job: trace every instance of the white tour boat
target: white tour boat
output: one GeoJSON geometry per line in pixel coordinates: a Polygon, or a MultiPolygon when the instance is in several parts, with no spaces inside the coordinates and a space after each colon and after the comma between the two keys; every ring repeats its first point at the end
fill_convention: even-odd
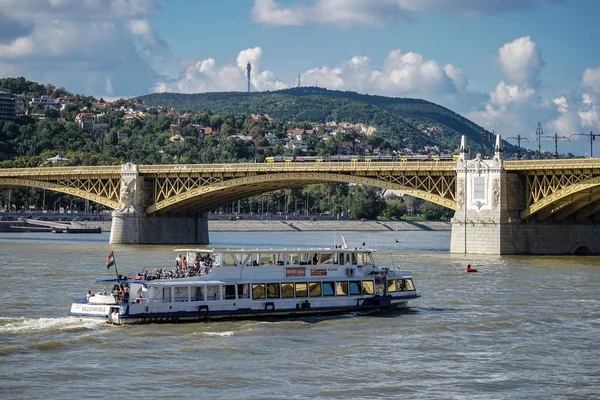
{"type": "MultiPolygon", "coordinates": [[[[188,249],[175,249],[176,253],[185,255],[175,268],[157,268],[152,271],[146,270],[134,277],[98,281],[97,283],[112,285],[112,292],[88,293],[88,298],[73,302],[69,315],[73,317],[101,319],[113,324],[180,322],[241,318],[287,317],[338,314],[350,312],[376,311],[404,307],[409,300],[419,298],[410,273],[377,266],[373,259],[373,250],[364,248],[348,249],[344,246],[332,248],[273,249],[228,249],[224,250],[188,249]]],[[[112,262],[112,252],[108,261],[112,262]]]]}

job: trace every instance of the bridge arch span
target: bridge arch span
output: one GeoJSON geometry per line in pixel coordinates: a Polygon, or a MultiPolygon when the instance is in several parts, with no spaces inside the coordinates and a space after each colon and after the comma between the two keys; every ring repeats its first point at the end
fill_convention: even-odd
{"type": "Polygon", "coordinates": [[[203,187],[195,188],[155,203],[146,208],[146,213],[163,213],[194,212],[204,213],[212,210],[221,205],[263,193],[281,189],[310,184],[337,182],[359,184],[400,191],[406,194],[432,202],[453,210],[456,210],[456,202],[442,196],[395,183],[368,177],[321,172],[303,172],[299,171],[271,174],[246,176],[216,183],[203,187]]]}
{"type": "Polygon", "coordinates": [[[600,192],[600,176],[594,177],[566,187],[547,196],[532,204],[521,212],[520,216],[522,220],[529,218],[537,214],[538,218],[543,220],[557,213],[562,212],[561,219],[577,211],[590,203],[582,200],[587,196],[594,197],[600,192]]]}
{"type": "Polygon", "coordinates": [[[65,186],[51,182],[16,178],[0,178],[0,188],[25,187],[40,188],[71,195],[92,201],[99,204],[115,209],[119,207],[119,202],[107,198],[90,192],[71,187],[65,186]]]}

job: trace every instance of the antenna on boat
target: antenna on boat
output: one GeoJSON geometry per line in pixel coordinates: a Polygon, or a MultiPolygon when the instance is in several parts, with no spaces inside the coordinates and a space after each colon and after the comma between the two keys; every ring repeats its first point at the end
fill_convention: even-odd
{"type": "Polygon", "coordinates": [[[343,248],[345,249],[347,248],[347,244],[345,240],[344,234],[342,232],[341,236],[343,243],[343,248]]]}
{"type": "Polygon", "coordinates": [[[390,256],[392,264],[392,269],[395,270],[396,270],[395,263],[393,257],[393,252],[390,252],[390,256]]]}

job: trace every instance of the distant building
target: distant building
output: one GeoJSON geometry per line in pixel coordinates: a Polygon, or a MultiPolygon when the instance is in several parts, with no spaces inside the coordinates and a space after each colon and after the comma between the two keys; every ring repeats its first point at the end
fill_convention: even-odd
{"type": "Polygon", "coordinates": [[[96,123],[94,122],[92,126],[92,132],[98,134],[106,133],[108,130],[108,123],[96,123]]]}
{"type": "Polygon", "coordinates": [[[274,121],[273,117],[272,119],[268,114],[253,114],[249,117],[253,120],[262,120],[270,122],[274,121]]]}
{"type": "Polygon", "coordinates": [[[185,139],[182,135],[178,134],[175,134],[177,135],[171,136],[169,140],[172,142],[176,142],[176,143],[180,142],[184,142],[185,140],[185,139]]]}
{"type": "Polygon", "coordinates": [[[126,132],[121,132],[120,130],[117,134],[117,138],[118,142],[122,142],[125,141],[128,137],[128,133],[126,132]]]}
{"type": "Polygon", "coordinates": [[[304,141],[296,140],[291,140],[284,146],[288,149],[293,150],[300,150],[304,152],[308,151],[308,146],[304,141]]]}
{"type": "Polygon", "coordinates": [[[85,131],[93,131],[94,120],[96,116],[94,114],[90,113],[79,113],[75,118],[75,120],[78,124],[81,129],[85,131]]]}
{"type": "Polygon", "coordinates": [[[36,98],[32,98],[31,102],[30,103],[31,106],[35,106],[45,109],[43,110],[52,109],[59,109],[61,104],[56,101],[56,100],[45,95],[40,96],[42,97],[36,98]]]}
{"type": "Polygon", "coordinates": [[[265,136],[265,138],[268,142],[270,146],[274,146],[283,143],[281,139],[278,138],[275,134],[271,133],[266,133],[265,136]]]}
{"type": "Polygon", "coordinates": [[[0,121],[8,121],[16,119],[17,115],[17,101],[15,97],[7,90],[0,88],[0,121]]]}

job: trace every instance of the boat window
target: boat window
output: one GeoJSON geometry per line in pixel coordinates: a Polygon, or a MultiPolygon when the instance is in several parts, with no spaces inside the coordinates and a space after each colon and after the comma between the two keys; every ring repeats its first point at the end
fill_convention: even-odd
{"type": "MultiPolygon", "coordinates": [[[[350,253],[345,253],[343,254],[344,260],[344,264],[349,265],[353,263],[352,254],[350,253]]],[[[355,262],[355,258],[354,256],[354,260],[355,262]]]]}
{"type": "Polygon", "coordinates": [[[171,300],[171,288],[169,287],[165,288],[163,288],[163,302],[170,302],[171,300]]]}
{"type": "Polygon", "coordinates": [[[310,297],[320,297],[322,293],[321,282],[310,282],[309,285],[309,291],[310,297]]]}
{"type": "Polygon", "coordinates": [[[282,298],[293,298],[294,296],[294,290],[293,283],[282,283],[281,286],[281,294],[282,298]]]}
{"type": "Polygon", "coordinates": [[[389,293],[393,293],[397,291],[396,279],[392,279],[387,281],[387,292],[389,293]]]}
{"type": "Polygon", "coordinates": [[[373,265],[373,259],[371,253],[363,252],[365,253],[359,253],[357,254],[358,258],[358,264],[363,265],[373,265]]]}
{"type": "Polygon", "coordinates": [[[301,283],[296,283],[295,285],[295,289],[296,297],[307,297],[308,295],[308,289],[306,281],[301,283]]]}
{"type": "Polygon", "coordinates": [[[348,282],[346,281],[342,281],[340,282],[336,282],[336,296],[347,296],[348,294],[348,282]]]}
{"type": "Polygon", "coordinates": [[[283,254],[280,253],[275,255],[275,265],[279,266],[283,266],[284,264],[284,254],[283,254]]]}
{"type": "Polygon", "coordinates": [[[374,293],[374,282],[372,281],[362,281],[362,284],[363,294],[369,295],[373,295],[374,293]]]}
{"type": "Polygon", "coordinates": [[[188,301],[188,287],[175,287],[175,295],[174,293],[175,298],[175,302],[184,302],[188,301]]]}
{"type": "Polygon", "coordinates": [[[261,284],[252,284],[252,298],[255,299],[264,299],[265,297],[265,284],[259,283],[261,284]]]}
{"type": "Polygon", "coordinates": [[[248,299],[249,297],[249,284],[238,284],[238,299],[248,299]]]}
{"type": "Polygon", "coordinates": [[[280,298],[280,287],[279,283],[268,283],[267,286],[267,298],[280,298]]]}
{"type": "Polygon", "coordinates": [[[248,265],[254,266],[258,266],[260,262],[260,255],[256,253],[254,253],[250,255],[250,258],[248,262],[248,265]]]}
{"type": "Polygon", "coordinates": [[[209,301],[216,300],[220,300],[220,286],[214,285],[216,286],[207,286],[206,288],[207,296],[207,300],[209,301]]]}
{"type": "Polygon", "coordinates": [[[361,282],[359,281],[350,281],[349,284],[349,294],[352,295],[360,295],[361,293],[361,282]]]}
{"type": "Polygon", "coordinates": [[[204,294],[203,287],[192,287],[191,290],[191,295],[192,301],[204,301],[204,294]]]}
{"type": "Polygon", "coordinates": [[[233,254],[225,253],[221,255],[223,256],[222,257],[221,266],[236,266],[235,260],[234,259],[233,254]]]}
{"type": "Polygon", "coordinates": [[[334,296],[335,292],[334,291],[334,282],[323,282],[323,296],[334,296]]]}
{"type": "Polygon", "coordinates": [[[273,254],[260,254],[260,265],[272,265],[274,264],[273,259],[274,258],[273,254]]]}
{"type": "Polygon", "coordinates": [[[227,300],[235,300],[236,298],[235,285],[225,285],[224,288],[224,299],[227,300]]]}
{"type": "Polygon", "coordinates": [[[397,291],[400,292],[406,291],[406,288],[405,279],[398,279],[397,282],[397,291]]]}
{"type": "Polygon", "coordinates": [[[287,264],[290,265],[299,265],[300,263],[300,255],[298,254],[288,254],[287,257],[287,264]]]}
{"type": "Polygon", "coordinates": [[[322,253],[321,256],[320,263],[323,264],[331,264],[333,261],[333,254],[331,253],[322,253]]]}
{"type": "Polygon", "coordinates": [[[406,286],[408,291],[415,291],[415,288],[412,279],[408,278],[407,280],[406,278],[406,286]]]}
{"type": "Polygon", "coordinates": [[[240,254],[236,254],[235,257],[236,258],[238,263],[243,266],[250,265],[251,265],[251,255],[247,253],[238,253],[240,254]]]}

